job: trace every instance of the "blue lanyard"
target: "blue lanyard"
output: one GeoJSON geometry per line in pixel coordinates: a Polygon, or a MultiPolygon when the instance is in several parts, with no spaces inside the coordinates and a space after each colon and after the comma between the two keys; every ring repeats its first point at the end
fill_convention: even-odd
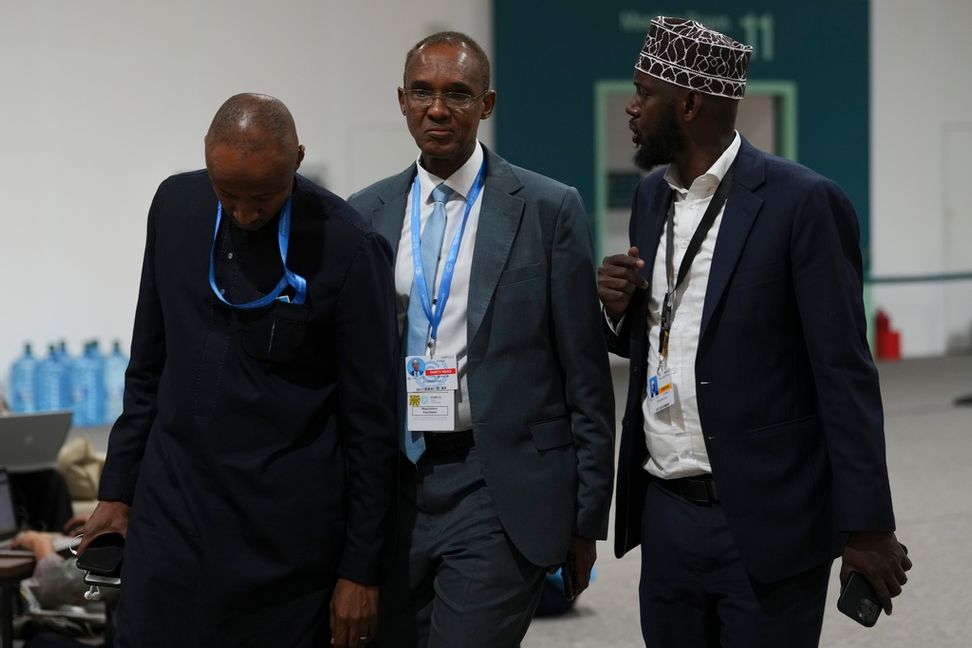
{"type": "Polygon", "coordinates": [[[288,251],[291,219],[291,207],[292,199],[288,198],[282,209],[278,230],[278,242],[284,273],[275,288],[268,294],[261,298],[242,304],[235,304],[228,301],[217,286],[215,279],[215,256],[223,209],[220,201],[218,205],[209,263],[209,282],[212,290],[216,297],[225,304],[234,308],[247,309],[260,308],[271,304],[281,295],[288,285],[294,287],[295,295],[291,301],[295,304],[303,304],[306,298],[306,280],[288,269],[286,264],[288,251]]]}
{"type": "Polygon", "coordinates": [[[462,238],[469,214],[484,185],[485,160],[484,160],[470,189],[461,223],[452,242],[443,271],[435,304],[434,313],[430,299],[423,264],[420,237],[421,224],[420,211],[420,182],[417,173],[413,181],[412,204],[412,223],[411,230],[414,276],[420,297],[423,310],[430,326],[430,341],[435,342],[449,294],[462,238]]]}

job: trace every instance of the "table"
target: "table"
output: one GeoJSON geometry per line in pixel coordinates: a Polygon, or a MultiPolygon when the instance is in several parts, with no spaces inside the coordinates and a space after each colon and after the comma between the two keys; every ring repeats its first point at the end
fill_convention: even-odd
{"type": "Polygon", "coordinates": [[[2,614],[2,624],[0,624],[0,633],[2,633],[2,648],[12,648],[13,642],[13,610],[14,596],[20,581],[32,575],[35,567],[35,558],[26,557],[0,557],[0,614],[2,614]]]}

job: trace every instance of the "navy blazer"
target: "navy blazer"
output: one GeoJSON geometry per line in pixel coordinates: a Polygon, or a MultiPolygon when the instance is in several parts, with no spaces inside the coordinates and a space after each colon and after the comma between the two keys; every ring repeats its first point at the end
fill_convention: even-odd
{"type": "MultiPolygon", "coordinates": [[[[895,529],[886,467],[882,408],[877,374],[868,348],[862,297],[862,270],[858,222],[852,206],[837,184],[802,166],[762,152],[743,140],[716,244],[703,309],[695,368],[700,418],[709,459],[730,527],[749,572],[760,581],[771,582],[824,563],[840,552],[844,532],[895,529]]],[[[615,551],[619,557],[640,542],[641,517],[647,475],[642,467],[647,456],[642,409],[649,341],[646,336],[647,291],[637,291],[617,336],[605,326],[610,350],[630,359],[630,377],[619,458],[615,551]]],[[[631,211],[630,240],[647,264],[641,274],[649,281],[672,193],[660,169],[649,174],[638,186],[631,211]]]]}
{"type": "MultiPolygon", "coordinates": [[[[596,295],[593,257],[584,209],[577,191],[549,178],[512,165],[486,149],[486,172],[470,278],[467,319],[469,397],[475,441],[482,454],[486,481],[505,530],[516,547],[534,564],[547,566],[563,562],[571,533],[594,539],[606,537],[613,478],[614,406],[610,372],[596,295]]],[[[416,170],[414,164],[401,173],[381,181],[348,198],[351,205],[372,218],[373,224],[397,252],[409,193],[416,170]]]]}

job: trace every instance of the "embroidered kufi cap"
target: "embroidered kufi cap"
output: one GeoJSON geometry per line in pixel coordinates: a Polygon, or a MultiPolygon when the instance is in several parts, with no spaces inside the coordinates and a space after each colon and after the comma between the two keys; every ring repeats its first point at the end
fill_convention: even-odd
{"type": "Polygon", "coordinates": [[[690,19],[658,16],[651,20],[642,50],[635,63],[635,68],[647,74],[676,85],[708,94],[735,99],[744,97],[748,66],[753,48],[690,19]]]}

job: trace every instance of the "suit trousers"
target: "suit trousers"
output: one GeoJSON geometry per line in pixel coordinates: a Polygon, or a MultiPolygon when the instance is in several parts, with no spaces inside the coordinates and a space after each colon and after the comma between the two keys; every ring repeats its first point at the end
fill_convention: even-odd
{"type": "Polygon", "coordinates": [[[500,522],[484,478],[477,448],[451,453],[425,453],[416,467],[403,458],[401,487],[392,562],[380,599],[378,643],[383,648],[398,647],[463,648],[502,648],[518,646],[528,628],[541,593],[545,569],[526,560],[512,544],[500,522]]]}
{"type": "Polygon", "coordinates": [[[656,483],[651,483],[646,494],[641,530],[642,564],[640,594],[642,631],[646,648],[773,647],[801,648],[817,646],[821,629],[831,562],[779,582],[766,584],[752,580],[745,568],[726,520],[725,512],[719,504],[695,504],[668,491],[656,483]]]}

